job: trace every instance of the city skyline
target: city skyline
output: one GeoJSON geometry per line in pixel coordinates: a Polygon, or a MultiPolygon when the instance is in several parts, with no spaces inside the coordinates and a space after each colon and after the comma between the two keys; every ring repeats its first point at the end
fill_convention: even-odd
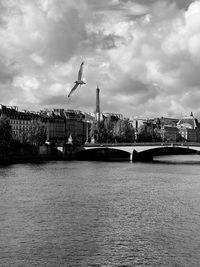
{"type": "Polygon", "coordinates": [[[101,109],[105,112],[121,113],[127,116],[137,115],[147,117],[167,116],[171,117],[189,115],[192,110],[196,118],[200,116],[199,98],[200,94],[200,78],[198,73],[200,62],[199,50],[200,46],[200,1],[166,0],[161,1],[155,0],[137,0],[133,1],[117,0],[104,1],[90,0],[59,0],[15,1],[1,1],[0,41],[1,39],[0,60],[1,67],[0,74],[0,95],[2,104],[19,106],[25,109],[39,110],[46,108],[61,108],[82,110],[91,112],[95,110],[95,100],[97,83],[101,91],[101,109]],[[71,98],[67,98],[74,81],[77,77],[77,70],[83,60],[85,65],[83,77],[87,84],[75,91],[71,98]]]}

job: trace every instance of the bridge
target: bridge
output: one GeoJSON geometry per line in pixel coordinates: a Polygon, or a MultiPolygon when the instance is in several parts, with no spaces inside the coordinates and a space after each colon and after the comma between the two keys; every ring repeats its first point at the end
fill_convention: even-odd
{"type": "Polygon", "coordinates": [[[153,156],[158,155],[163,155],[186,154],[190,154],[195,153],[200,154],[200,143],[188,143],[190,142],[182,143],[178,142],[170,143],[169,142],[165,143],[159,142],[161,143],[148,143],[114,144],[86,144],[82,146],[79,150],[77,154],[79,158],[102,159],[102,160],[106,159],[117,160],[144,161],[148,161],[153,160],[153,156]]]}

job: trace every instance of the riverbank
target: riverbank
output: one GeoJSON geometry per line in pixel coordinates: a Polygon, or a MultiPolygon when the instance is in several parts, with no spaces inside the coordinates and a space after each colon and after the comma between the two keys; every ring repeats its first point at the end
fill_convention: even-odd
{"type": "Polygon", "coordinates": [[[11,156],[0,158],[0,165],[18,164],[19,163],[36,163],[55,160],[57,161],[60,160],[66,160],[61,156],[42,156],[38,155],[36,156],[28,156],[30,157],[24,156],[11,156]]]}
{"type": "Polygon", "coordinates": [[[76,158],[76,147],[71,145],[72,146],[42,146],[30,148],[22,147],[21,148],[16,150],[3,152],[1,150],[0,157],[0,165],[5,165],[19,163],[31,163],[48,161],[57,160],[55,161],[64,160],[72,160],[76,158]]]}
{"type": "Polygon", "coordinates": [[[0,165],[6,165],[16,163],[36,163],[40,162],[56,160],[56,161],[63,160],[69,161],[73,160],[90,161],[118,161],[149,162],[153,162],[155,156],[170,155],[180,155],[198,153],[197,151],[179,148],[177,147],[163,147],[159,150],[148,150],[140,153],[133,149],[132,154],[118,149],[114,149],[102,146],[97,149],[92,149],[86,150],[79,145],[65,144],[64,146],[60,145],[61,146],[51,146],[45,145],[37,147],[20,147],[20,149],[13,150],[7,151],[1,151],[0,156],[0,165]]]}

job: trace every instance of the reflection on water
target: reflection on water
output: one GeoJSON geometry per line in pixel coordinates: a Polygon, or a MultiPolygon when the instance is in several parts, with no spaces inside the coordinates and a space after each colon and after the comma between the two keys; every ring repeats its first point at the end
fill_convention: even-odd
{"type": "Polygon", "coordinates": [[[187,155],[166,155],[158,156],[154,156],[154,162],[168,163],[172,163],[174,164],[178,163],[189,164],[200,164],[200,155],[198,154],[189,154],[187,155]]]}
{"type": "Polygon", "coordinates": [[[0,168],[0,266],[112,266],[199,266],[200,258],[199,252],[200,238],[200,164],[175,164],[125,163],[81,162],[75,161],[73,162],[54,162],[42,164],[33,164],[15,165],[0,168]]]}

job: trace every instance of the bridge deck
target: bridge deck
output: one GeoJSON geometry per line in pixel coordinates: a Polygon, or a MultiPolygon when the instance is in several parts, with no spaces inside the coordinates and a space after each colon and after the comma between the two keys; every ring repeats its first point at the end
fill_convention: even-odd
{"type": "Polygon", "coordinates": [[[87,144],[82,146],[85,150],[94,149],[99,149],[103,148],[116,149],[124,151],[129,153],[132,154],[134,150],[139,153],[142,152],[154,149],[162,148],[167,147],[174,147],[184,148],[197,151],[200,151],[200,143],[194,143],[184,142],[186,143],[175,142],[171,143],[167,142],[164,143],[160,142],[158,143],[115,143],[107,144],[109,143],[95,144],[87,144]]]}
{"type": "Polygon", "coordinates": [[[200,143],[188,142],[153,142],[137,143],[133,142],[135,143],[106,143],[84,144],[83,147],[108,147],[115,146],[113,147],[122,146],[187,146],[185,147],[191,146],[195,146],[200,147],[200,143]]]}

